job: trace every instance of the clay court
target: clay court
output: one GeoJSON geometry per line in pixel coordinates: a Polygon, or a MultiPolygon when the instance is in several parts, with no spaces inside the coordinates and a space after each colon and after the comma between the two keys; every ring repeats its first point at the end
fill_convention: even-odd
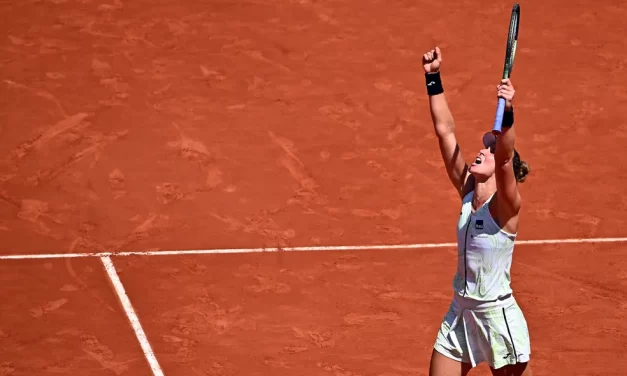
{"type": "MultiPolygon", "coordinates": [[[[436,44],[444,51],[443,81],[464,156],[471,159],[481,147],[481,135],[492,127],[496,105],[495,88],[501,76],[511,2],[470,0],[456,3],[417,1],[237,0],[196,1],[98,0],[3,0],[0,69],[0,376],[37,375],[282,375],[393,376],[427,375],[433,341],[453,293],[451,284],[456,264],[455,229],[460,203],[446,176],[431,123],[420,56],[436,44]]],[[[533,170],[520,190],[524,200],[521,228],[512,268],[514,293],[529,323],[534,375],[618,375],[627,371],[627,257],[627,170],[623,161],[627,144],[627,25],[627,8],[611,1],[529,1],[522,2],[519,44],[512,79],[516,89],[517,148],[533,170]]],[[[489,375],[485,363],[470,374],[489,375]]]]}

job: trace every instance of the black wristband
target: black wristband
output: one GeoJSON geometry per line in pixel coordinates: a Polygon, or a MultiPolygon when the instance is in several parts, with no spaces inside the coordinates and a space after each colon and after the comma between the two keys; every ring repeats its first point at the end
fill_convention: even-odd
{"type": "Polygon", "coordinates": [[[502,127],[508,128],[513,126],[514,122],[514,111],[513,106],[509,111],[507,110],[503,113],[502,127]]]}
{"type": "Polygon", "coordinates": [[[440,94],[444,92],[439,71],[434,73],[425,73],[426,86],[428,95],[431,96],[440,94]]]}

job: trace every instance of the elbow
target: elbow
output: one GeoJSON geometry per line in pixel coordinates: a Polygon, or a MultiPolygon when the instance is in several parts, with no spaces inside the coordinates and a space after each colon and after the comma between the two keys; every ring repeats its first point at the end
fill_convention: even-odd
{"type": "Polygon", "coordinates": [[[514,149],[513,147],[510,148],[505,145],[497,145],[496,152],[494,156],[496,168],[512,168],[512,164],[515,156],[514,149]]]}
{"type": "Polygon", "coordinates": [[[455,134],[455,124],[452,122],[434,122],[434,128],[437,136],[441,138],[445,138],[456,135],[455,134]]]}
{"type": "Polygon", "coordinates": [[[513,171],[513,160],[510,158],[504,160],[496,162],[496,170],[502,173],[509,172],[513,171]]]}
{"type": "Polygon", "coordinates": [[[513,172],[514,170],[513,156],[500,156],[502,157],[495,156],[495,174],[499,177],[503,177],[514,176],[513,172]]]}

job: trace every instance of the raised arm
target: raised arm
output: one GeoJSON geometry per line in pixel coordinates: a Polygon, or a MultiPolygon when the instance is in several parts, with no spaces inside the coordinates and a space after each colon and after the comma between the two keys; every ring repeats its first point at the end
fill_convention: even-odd
{"type": "Polygon", "coordinates": [[[463,159],[455,134],[455,123],[444,94],[439,71],[442,60],[442,56],[440,48],[436,47],[423,55],[423,65],[429,99],[430,110],[435,132],[438,138],[440,150],[449,179],[462,198],[468,191],[467,187],[472,184],[466,184],[469,176],[467,163],[463,159]]]}
{"type": "Polygon", "coordinates": [[[515,132],[513,126],[513,109],[512,102],[515,94],[515,90],[509,79],[504,79],[497,88],[497,96],[506,99],[505,112],[503,118],[502,133],[497,137],[495,155],[495,174],[497,186],[497,209],[499,221],[502,227],[517,228],[517,223],[508,225],[512,218],[517,217],[521,207],[521,198],[518,189],[518,184],[514,169],[514,160],[515,132]]]}

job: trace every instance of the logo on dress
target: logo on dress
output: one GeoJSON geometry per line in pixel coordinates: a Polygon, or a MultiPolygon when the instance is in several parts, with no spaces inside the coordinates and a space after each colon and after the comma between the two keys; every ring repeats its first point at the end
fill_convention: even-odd
{"type": "Polygon", "coordinates": [[[475,223],[475,229],[480,229],[480,230],[484,228],[483,224],[483,220],[476,220],[475,223]]]}

